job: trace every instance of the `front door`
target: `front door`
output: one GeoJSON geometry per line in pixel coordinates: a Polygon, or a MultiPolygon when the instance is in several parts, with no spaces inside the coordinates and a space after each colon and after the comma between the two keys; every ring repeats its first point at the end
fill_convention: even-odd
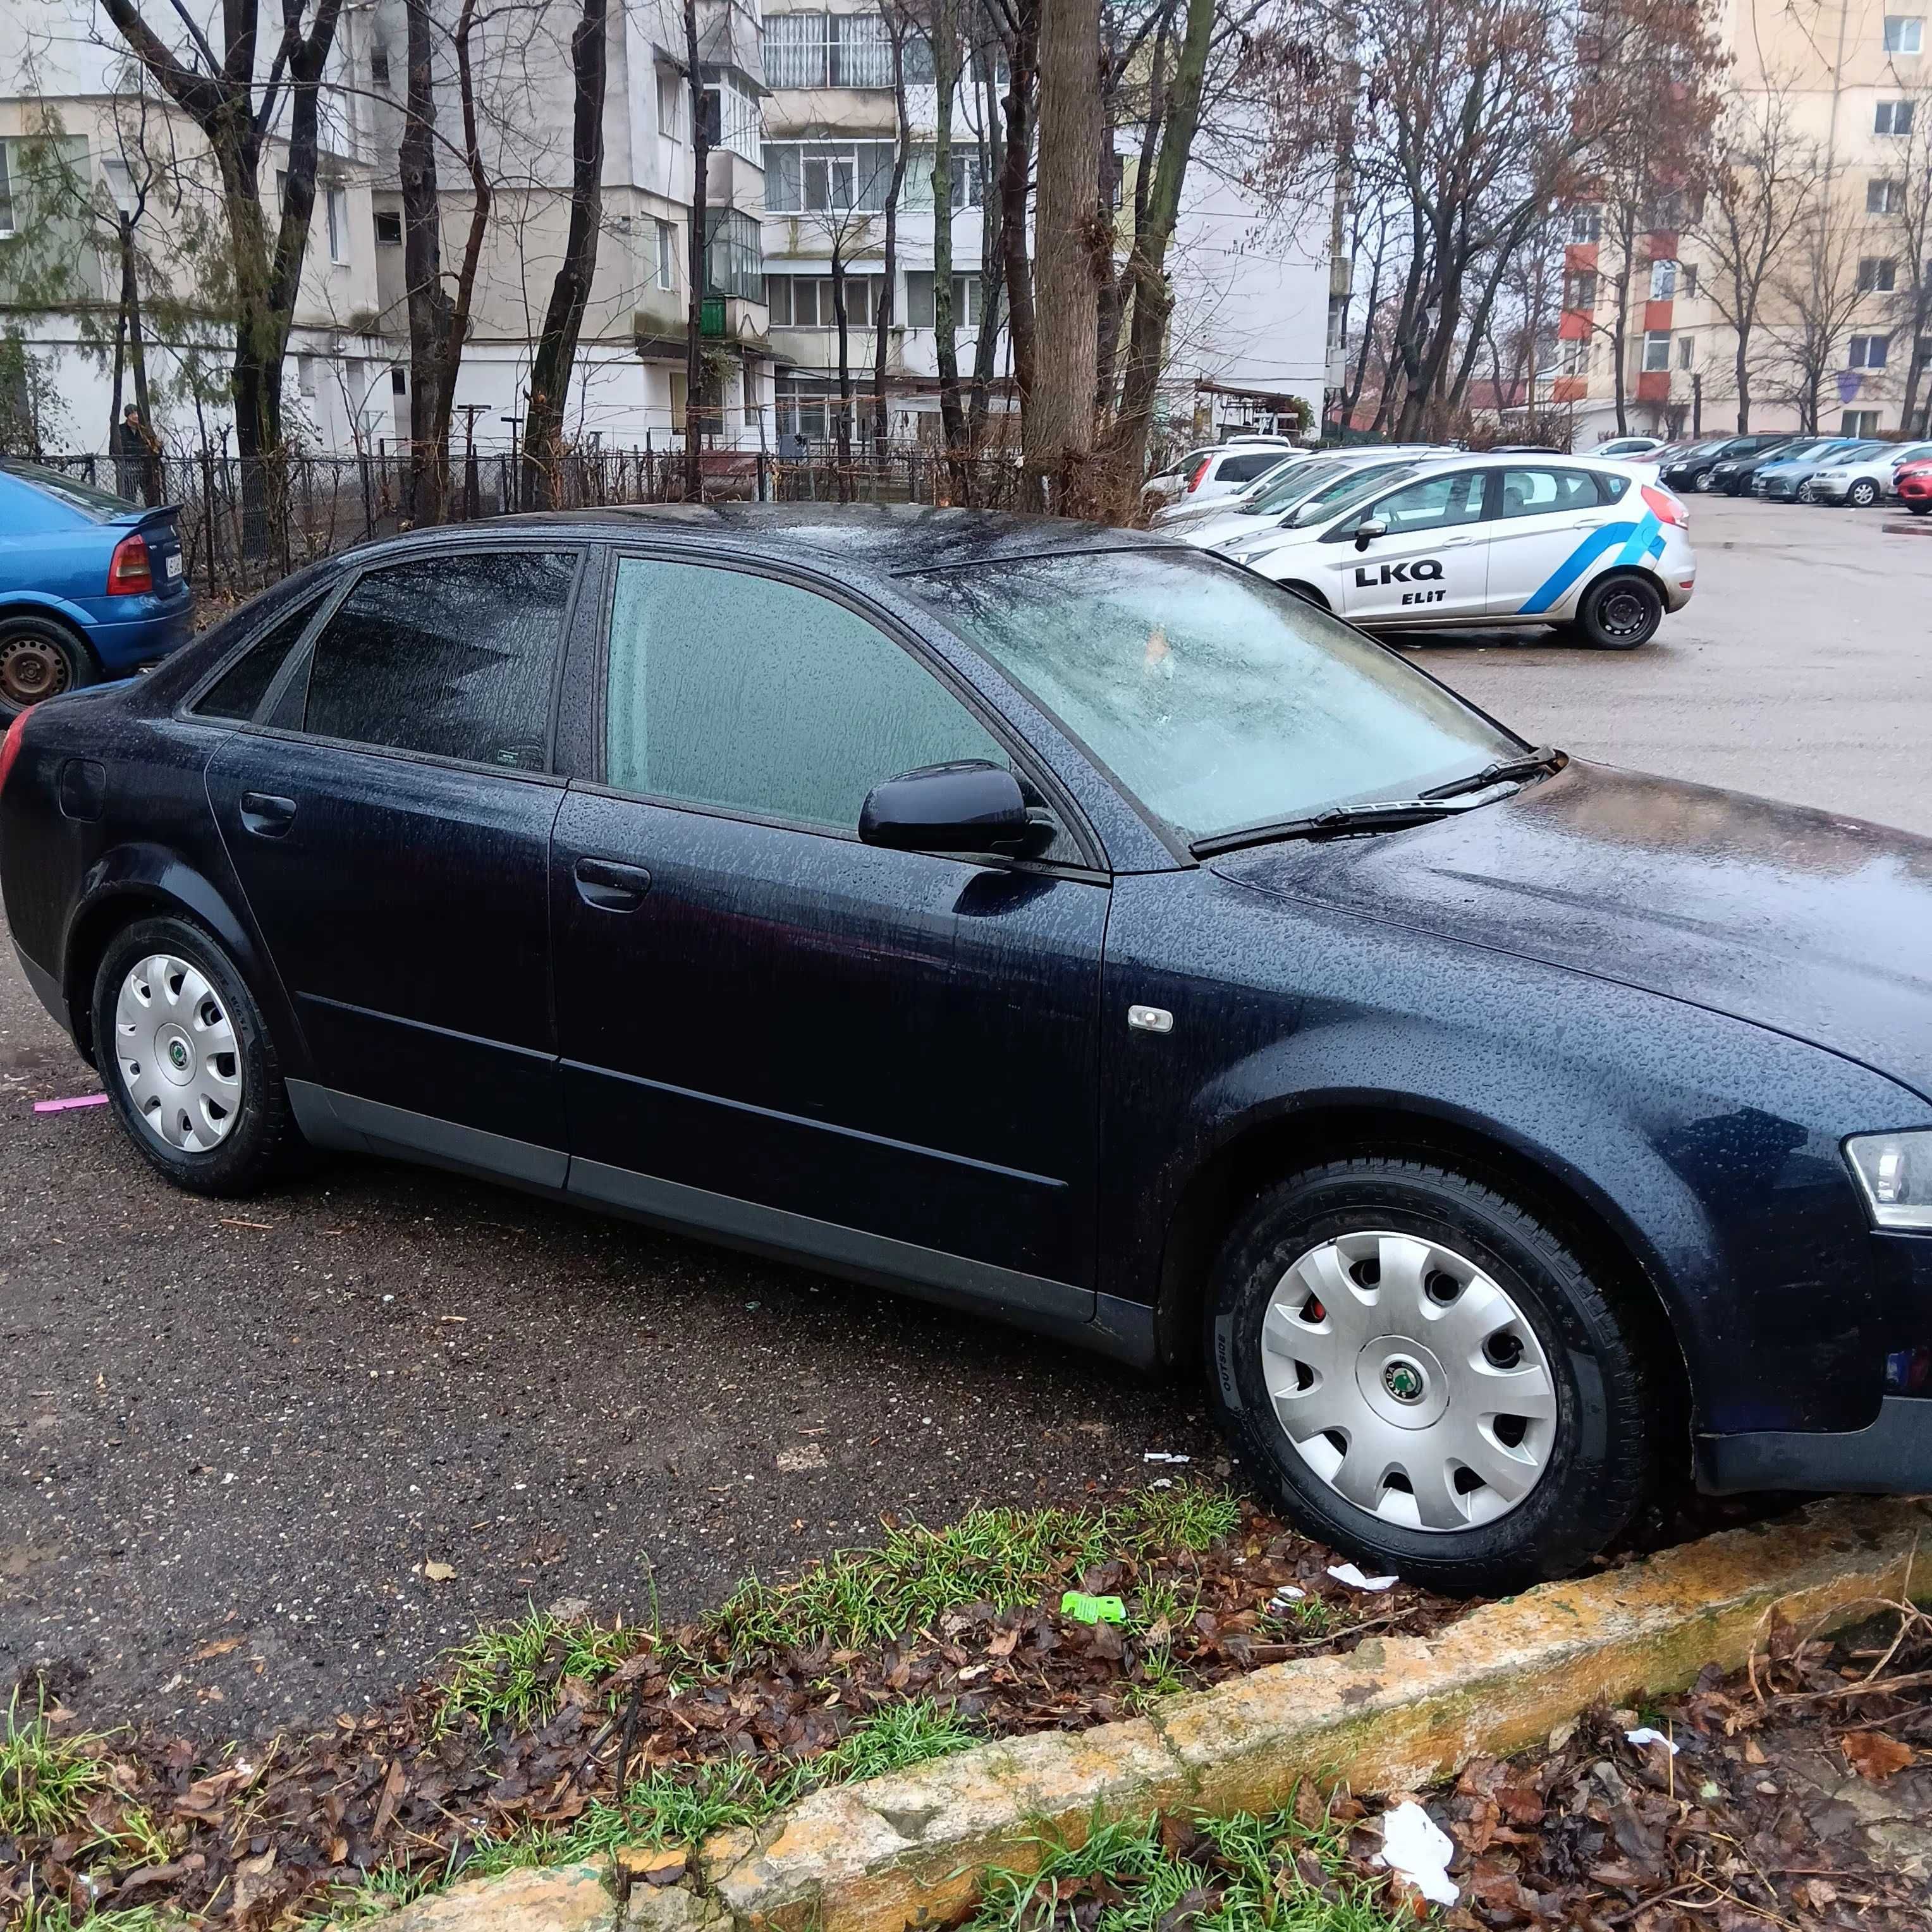
{"type": "Polygon", "coordinates": [[[1338,568],[1325,574],[1340,585],[1342,614],[1358,623],[1391,626],[1452,618],[1478,619],[1486,611],[1486,564],[1480,537],[1485,472],[1471,470],[1433,471],[1370,502],[1322,539],[1324,545],[1342,545],[1338,568]],[[1382,532],[1361,539],[1363,526],[1379,524],[1382,532]]]}
{"type": "Polygon", "coordinates": [[[322,1136],[386,1143],[561,1185],[565,1142],[550,1008],[548,846],[565,786],[548,772],[553,690],[578,558],[567,550],[455,551],[369,572],[358,580],[271,694],[268,728],[238,730],[211,760],[206,781],[226,850],[309,1047],[322,1095],[298,1091],[322,1136]]]}
{"type": "Polygon", "coordinates": [[[553,882],[560,1042],[571,1132],[572,1190],[668,1221],[822,1258],[851,1273],[917,1282],[952,1300],[995,1300],[1072,1322],[1091,1315],[1097,1087],[1096,1031],[1106,887],[1054,871],[866,846],[855,830],[871,786],[910,769],[964,758],[1016,762],[994,726],[932,668],[860,611],[822,592],[742,569],[628,556],[616,562],[610,598],[600,784],[573,784],[554,836],[553,882]]]}

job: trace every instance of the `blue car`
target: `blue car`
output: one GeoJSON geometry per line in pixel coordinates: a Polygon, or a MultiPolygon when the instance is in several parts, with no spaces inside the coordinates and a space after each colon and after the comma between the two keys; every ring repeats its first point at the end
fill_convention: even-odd
{"type": "Polygon", "coordinates": [[[194,604],[179,536],[178,506],[144,507],[52,470],[21,460],[0,458],[0,719],[10,718],[39,700],[106,679],[124,675],[163,658],[190,637],[194,604]]]}
{"type": "Polygon", "coordinates": [[[1886,446],[1880,443],[1850,438],[1838,438],[1806,447],[1803,452],[1763,466],[1754,474],[1750,487],[1753,496],[1772,501],[1810,501],[1808,487],[1813,474],[1834,463],[1886,446]]]}

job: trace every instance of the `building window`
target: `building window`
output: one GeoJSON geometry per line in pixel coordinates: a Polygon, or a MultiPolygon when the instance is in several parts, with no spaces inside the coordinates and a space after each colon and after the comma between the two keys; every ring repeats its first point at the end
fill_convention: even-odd
{"type": "Polygon", "coordinates": [[[389,56],[386,48],[376,47],[372,50],[370,58],[370,75],[373,86],[386,90],[391,84],[389,56]]]}
{"type": "Polygon", "coordinates": [[[706,76],[703,94],[703,128],[706,146],[712,149],[725,148],[754,165],[760,160],[762,119],[757,98],[730,74],[715,70],[706,76]]]}
{"type": "Polygon", "coordinates": [[[1912,130],[1914,104],[1910,99],[1881,100],[1875,104],[1874,131],[1880,135],[1909,136],[1912,130]]]}
{"type": "Polygon", "coordinates": [[[326,236],[330,261],[338,264],[346,263],[350,259],[347,196],[345,190],[330,187],[323,191],[326,236]]]}
{"type": "MultiPolygon", "coordinates": [[[[765,278],[771,326],[804,328],[835,328],[837,322],[832,280],[829,275],[771,274],[765,278]]],[[[850,273],[844,278],[848,329],[872,328],[880,278],[850,273]]]]}
{"type": "Polygon", "coordinates": [[[392,394],[398,397],[407,394],[407,374],[404,368],[398,367],[391,370],[391,384],[392,394]]]}
{"type": "Polygon", "coordinates": [[[676,72],[660,69],[656,76],[657,110],[658,130],[662,136],[675,140],[678,136],[681,124],[680,101],[685,89],[682,76],[676,72]]]}
{"type": "Polygon", "coordinates": [[[1699,270],[1696,266],[1679,263],[1678,293],[1686,300],[1696,298],[1699,292],[1699,270]]]}
{"type": "Polygon", "coordinates": [[[1652,265],[1650,282],[1650,299],[1654,301],[1670,299],[1675,296],[1678,276],[1678,264],[1675,260],[1667,258],[1654,261],[1652,265]]]}
{"type": "Polygon", "coordinates": [[[1880,370],[1887,365],[1889,334],[1854,334],[1850,338],[1848,367],[1853,369],[1880,370]]]}
{"type": "Polygon", "coordinates": [[[1862,258],[1858,265],[1856,286],[1858,292],[1892,292],[1895,290],[1896,259],[1887,258],[1862,258]]]}
{"type": "Polygon", "coordinates": [[[1687,334],[1678,338],[1677,343],[1677,365],[1680,370],[1689,370],[1693,368],[1695,358],[1695,338],[1687,334]]]}
{"type": "Polygon", "coordinates": [[[1596,304],[1598,275],[1592,271],[1573,271],[1565,276],[1563,305],[1565,308],[1588,313],[1593,311],[1596,304]]]}
{"type": "Polygon", "coordinates": [[[1644,336],[1642,368],[1645,372],[1667,371],[1670,367],[1671,337],[1668,332],[1652,332],[1644,336]]]}
{"type": "Polygon", "coordinates": [[[404,240],[402,218],[399,212],[377,211],[373,218],[376,242],[381,246],[400,246],[404,240]]]}
{"type": "MultiPolygon", "coordinates": [[[[934,278],[931,271],[912,271],[907,276],[908,324],[916,329],[935,327],[934,278]]],[[[958,274],[952,277],[953,317],[956,327],[977,330],[982,321],[982,293],[980,278],[976,274],[958,274]]]]}
{"type": "Polygon", "coordinates": [[[1839,434],[1843,436],[1863,439],[1876,436],[1879,431],[1881,412],[1875,410],[1846,411],[1842,415],[1839,434]]]}
{"type": "Polygon", "coordinates": [[[772,16],[764,23],[763,44],[766,80],[773,88],[890,88],[892,83],[890,43],[885,20],[878,14],[800,14],[772,16]]]}
{"type": "Polygon", "coordinates": [[[705,268],[706,293],[757,302],[765,299],[760,224],[756,218],[739,208],[725,208],[706,211],[705,268]]]}
{"type": "Polygon", "coordinates": [[[1886,16],[1884,19],[1884,50],[1889,54],[1917,55],[1922,51],[1923,20],[1919,16],[1886,16]]]}
{"type": "Polygon", "coordinates": [[[863,142],[854,143],[766,143],[762,150],[766,213],[828,214],[882,211],[890,183],[896,148],[892,142],[863,142]]]}
{"type": "Polygon", "coordinates": [[[674,224],[660,218],[656,220],[657,284],[661,290],[674,290],[676,286],[677,230],[674,224]]]}
{"type": "Polygon", "coordinates": [[[1903,183],[1895,179],[1882,178],[1874,178],[1868,181],[1867,191],[1867,212],[1875,214],[1888,214],[1898,212],[1903,203],[1903,183]]]}
{"type": "Polygon", "coordinates": [[[1600,212],[1595,206],[1583,205],[1573,208],[1569,213],[1568,238],[1571,244],[1580,244],[1596,242],[1600,238],[1600,212]]]}

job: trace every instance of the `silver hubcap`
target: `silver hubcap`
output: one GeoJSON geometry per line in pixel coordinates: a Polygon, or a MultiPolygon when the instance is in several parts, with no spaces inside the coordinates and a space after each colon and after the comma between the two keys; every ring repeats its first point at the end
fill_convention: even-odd
{"type": "Polygon", "coordinates": [[[1522,1504],[1543,1474],[1554,1446],[1558,1402],[1547,1357],[1534,1331],[1512,1298],[1475,1263],[1437,1243],[1397,1232],[1363,1232],[1325,1242],[1300,1257],[1281,1278],[1264,1316],[1261,1336],[1264,1382],[1287,1438],[1310,1469],[1348,1502],[1392,1524],[1430,1532],[1453,1532],[1494,1521],[1522,1504]]]}
{"type": "Polygon", "coordinates": [[[242,1094],[238,1045],[231,1021],[206,976],[191,964],[175,956],[157,954],[142,958],[126,975],[118,998],[116,1023],[116,1060],[134,1108],[150,1132],[172,1148],[197,1152],[210,1150],[225,1138],[238,1116],[242,1094]]]}

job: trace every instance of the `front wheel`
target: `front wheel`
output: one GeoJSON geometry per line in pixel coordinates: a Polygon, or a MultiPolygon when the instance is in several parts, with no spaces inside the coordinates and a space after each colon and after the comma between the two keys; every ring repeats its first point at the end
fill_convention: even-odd
{"type": "Polygon", "coordinates": [[[1708,470],[1698,474],[1694,480],[1694,490],[1700,494],[1708,494],[1717,488],[1717,482],[1712,472],[1708,470]]]}
{"type": "Polygon", "coordinates": [[[1878,484],[1870,479],[1861,479],[1854,482],[1847,490],[1846,501],[1848,506],[1857,508],[1869,508],[1878,501],[1880,493],[1878,484]]]}
{"type": "Polygon", "coordinates": [[[1662,593],[1654,580],[1646,574],[1626,572],[1601,578],[1586,589],[1579,604],[1576,622],[1578,631],[1587,643],[1599,649],[1633,650],[1648,641],[1657,632],[1666,610],[1662,593]]]}
{"type": "Polygon", "coordinates": [[[1811,484],[1808,482],[1800,484],[1796,492],[1796,500],[1801,503],[1813,506],[1817,502],[1818,499],[1811,484]]]}
{"type": "Polygon", "coordinates": [[[1308,1170],[1282,1183],[1256,1202],[1231,1234],[1217,1263],[1208,1312],[1211,1393],[1236,1451],[1307,1533],[1353,1554],[1365,1566],[1455,1593],[1504,1593],[1574,1570],[1615,1538],[1640,1507],[1651,1479],[1653,1407],[1644,1362],[1620,1313],[1553,1230],[1496,1190],[1448,1168],[1395,1158],[1358,1157],[1308,1170]]]}
{"type": "Polygon", "coordinates": [[[138,1151],[166,1179],[190,1192],[215,1196],[244,1195],[260,1187],[298,1143],[273,1044],[253,996],[226,952],[205,928],[185,919],[165,916],[136,922],[111,940],[98,969],[92,1003],[95,1056],[116,1118],[138,1151]]]}
{"type": "Polygon", "coordinates": [[[1932,513],[1932,502],[1911,501],[1907,502],[1906,507],[1911,514],[1921,516],[1932,513]]]}

